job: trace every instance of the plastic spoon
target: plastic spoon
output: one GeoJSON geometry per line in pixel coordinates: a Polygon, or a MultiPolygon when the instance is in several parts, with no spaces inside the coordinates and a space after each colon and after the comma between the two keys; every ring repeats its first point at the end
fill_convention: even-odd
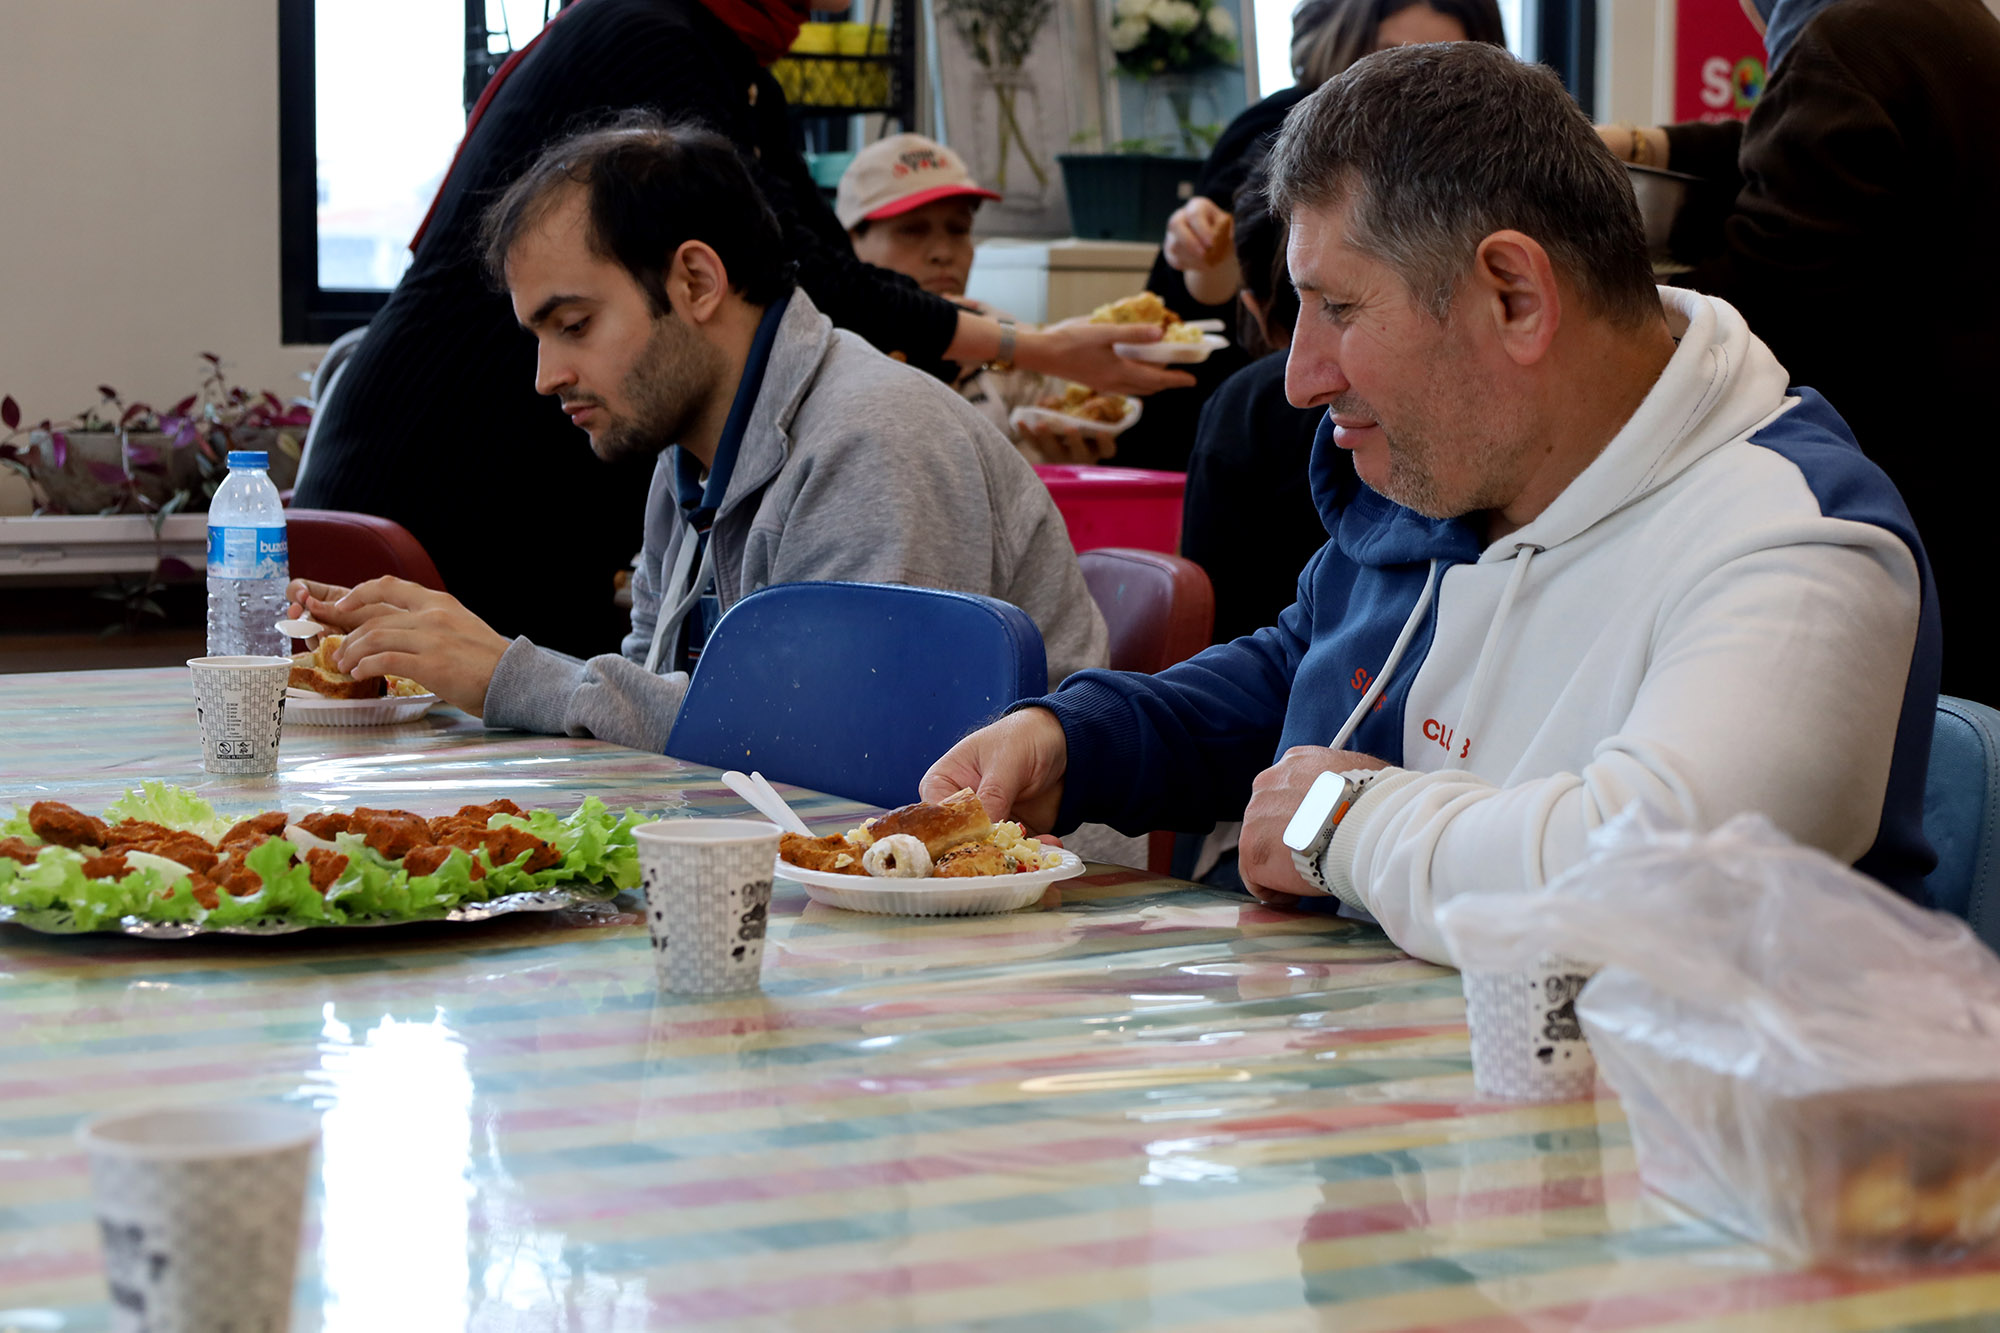
{"type": "Polygon", "coordinates": [[[280,633],[291,639],[306,639],[328,632],[326,627],[308,618],[286,619],[276,622],[275,629],[280,633]]]}
{"type": "Polygon", "coordinates": [[[758,775],[747,775],[737,770],[728,770],[721,775],[723,783],[757,810],[785,830],[809,837],[813,836],[811,830],[778,794],[758,775]]]}

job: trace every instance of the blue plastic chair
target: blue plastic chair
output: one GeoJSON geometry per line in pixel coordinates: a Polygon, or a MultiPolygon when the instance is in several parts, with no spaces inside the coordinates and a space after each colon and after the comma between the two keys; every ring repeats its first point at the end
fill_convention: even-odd
{"type": "Polygon", "coordinates": [[[1933,907],[1964,917],[1985,942],[2000,951],[2000,846],[1996,846],[1996,829],[2000,829],[2000,713],[1985,705],[1941,695],[1927,774],[1923,819],[1925,833],[1939,855],[1939,863],[1924,882],[1933,907]]]}
{"type": "Polygon", "coordinates": [[[766,587],[742,599],[717,623],[701,655],[667,746],[669,756],[724,769],[760,770],[767,778],[889,807],[917,800],[921,776],[951,745],[1019,699],[1047,692],[1046,653],[1038,629],[1024,611],[994,598],[899,585],[805,581],[766,587]]]}

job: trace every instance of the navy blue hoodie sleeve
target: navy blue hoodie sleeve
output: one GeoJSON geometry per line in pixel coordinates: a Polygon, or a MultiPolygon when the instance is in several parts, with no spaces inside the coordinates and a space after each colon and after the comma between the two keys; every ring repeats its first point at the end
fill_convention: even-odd
{"type": "Polygon", "coordinates": [[[1197,832],[1238,815],[1247,802],[1253,778],[1273,762],[1295,674],[1312,636],[1311,579],[1321,554],[1309,565],[1300,581],[1300,600],[1286,610],[1276,625],[1210,649],[1157,675],[1093,670],[1073,674],[1056,693],[1022,706],[1048,707],[1064,727],[1068,751],[1063,800],[1056,827],[1063,831],[1085,822],[1103,823],[1130,835],[1161,828],[1197,832]]]}

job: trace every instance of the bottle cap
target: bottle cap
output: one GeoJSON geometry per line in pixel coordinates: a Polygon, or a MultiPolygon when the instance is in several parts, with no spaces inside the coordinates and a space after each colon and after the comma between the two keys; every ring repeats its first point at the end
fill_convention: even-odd
{"type": "Polygon", "coordinates": [[[256,469],[268,469],[268,451],[246,451],[232,450],[227,453],[227,466],[231,469],[245,468],[256,469]]]}

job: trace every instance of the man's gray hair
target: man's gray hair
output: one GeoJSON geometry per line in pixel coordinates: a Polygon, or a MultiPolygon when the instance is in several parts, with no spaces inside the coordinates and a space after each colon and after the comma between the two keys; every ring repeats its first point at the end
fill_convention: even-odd
{"type": "Polygon", "coordinates": [[[1628,176],[1551,70],[1519,61],[1502,49],[1474,42],[1395,47],[1370,55],[1323,85],[1290,112],[1270,154],[1269,189],[1273,207],[1289,219],[1301,208],[1336,208],[1351,202],[1346,242],[1395,269],[1419,304],[1443,320],[1483,238],[1509,228],[1534,238],[1595,314],[1631,328],[1661,312],[1640,217],[1628,176]]]}

